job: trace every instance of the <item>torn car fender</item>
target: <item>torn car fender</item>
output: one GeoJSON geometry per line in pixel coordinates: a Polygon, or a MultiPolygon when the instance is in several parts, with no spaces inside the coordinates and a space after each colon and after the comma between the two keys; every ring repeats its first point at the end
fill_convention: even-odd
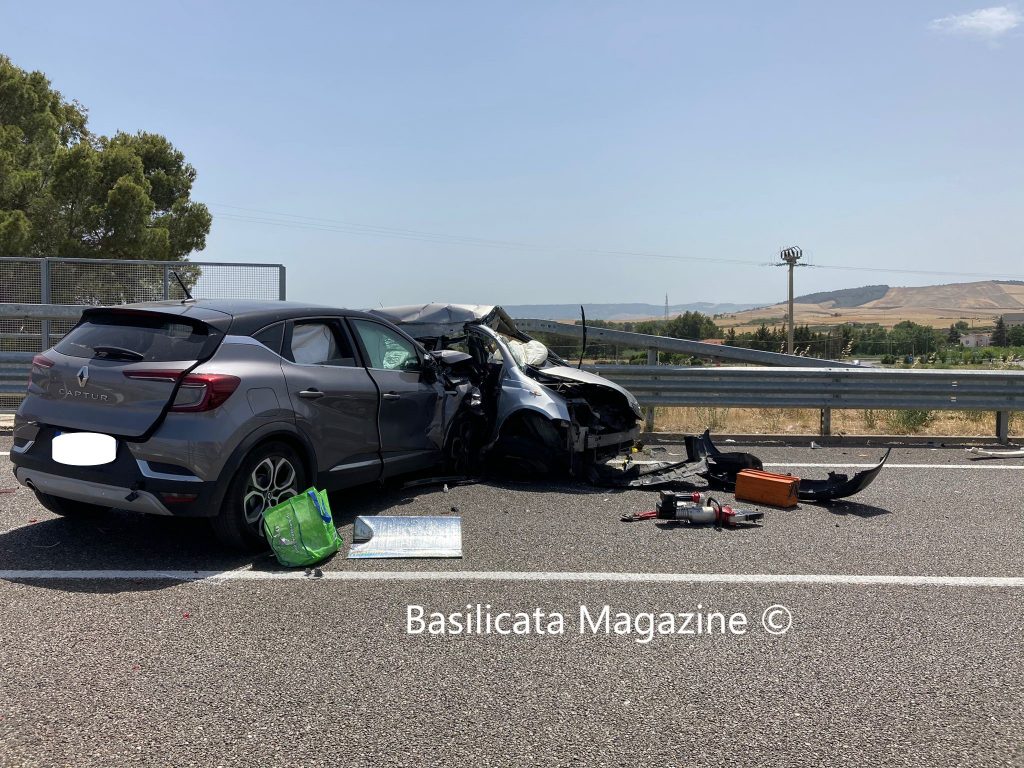
{"type": "Polygon", "coordinates": [[[551,420],[562,421],[571,421],[571,416],[565,399],[529,379],[523,382],[511,377],[502,382],[502,390],[498,405],[497,430],[513,414],[525,411],[536,412],[551,420]]]}
{"type": "Polygon", "coordinates": [[[566,400],[557,393],[544,386],[530,377],[514,363],[511,353],[502,339],[490,329],[482,328],[478,329],[491,337],[501,350],[502,360],[502,375],[497,406],[497,415],[494,431],[495,435],[499,434],[502,426],[509,417],[518,412],[529,411],[535,412],[553,421],[572,421],[566,400]]]}

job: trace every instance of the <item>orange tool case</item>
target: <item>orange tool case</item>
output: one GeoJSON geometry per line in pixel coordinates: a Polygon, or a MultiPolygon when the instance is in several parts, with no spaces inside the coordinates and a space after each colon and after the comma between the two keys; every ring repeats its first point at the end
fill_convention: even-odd
{"type": "Polygon", "coordinates": [[[735,489],[735,499],[785,508],[796,506],[798,502],[798,494],[799,478],[791,476],[750,469],[743,469],[737,475],[735,489]]]}

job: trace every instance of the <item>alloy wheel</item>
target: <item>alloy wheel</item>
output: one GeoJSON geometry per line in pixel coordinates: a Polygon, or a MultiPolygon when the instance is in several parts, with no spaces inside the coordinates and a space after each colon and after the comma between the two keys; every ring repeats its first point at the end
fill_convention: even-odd
{"type": "Polygon", "coordinates": [[[248,479],[243,499],[243,506],[246,523],[253,525],[259,524],[265,511],[289,498],[298,494],[296,469],[288,458],[280,456],[268,456],[260,461],[254,468],[248,479]]]}

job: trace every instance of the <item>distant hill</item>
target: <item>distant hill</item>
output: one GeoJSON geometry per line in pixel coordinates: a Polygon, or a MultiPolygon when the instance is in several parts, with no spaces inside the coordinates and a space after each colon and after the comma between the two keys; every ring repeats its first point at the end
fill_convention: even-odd
{"type": "MultiPolygon", "coordinates": [[[[587,319],[614,321],[638,320],[663,317],[665,312],[664,305],[640,303],[604,304],[588,304],[584,303],[587,319]]],[[[575,320],[580,318],[580,304],[560,304],[550,305],[536,304],[534,305],[503,305],[504,309],[514,318],[525,318],[551,320],[575,320]]],[[[690,304],[670,305],[668,309],[670,317],[688,311],[697,311],[709,315],[724,313],[740,312],[759,305],[752,304],[695,302],[690,304]]]]}
{"type": "Polygon", "coordinates": [[[868,302],[880,299],[886,295],[891,287],[887,285],[871,285],[862,287],[809,294],[793,298],[795,303],[808,304],[824,304],[830,302],[833,308],[844,308],[860,306],[868,302]]]}
{"type": "MultiPolygon", "coordinates": [[[[897,287],[878,285],[809,294],[795,298],[796,323],[814,326],[836,325],[848,322],[874,323],[889,326],[904,320],[945,328],[959,320],[989,324],[1002,314],[1024,312],[1024,283],[1017,281],[980,281],[929,286],[897,287]]],[[[716,321],[721,327],[750,328],[765,322],[771,325],[782,325],[787,311],[786,302],[730,313],[716,321]]]]}

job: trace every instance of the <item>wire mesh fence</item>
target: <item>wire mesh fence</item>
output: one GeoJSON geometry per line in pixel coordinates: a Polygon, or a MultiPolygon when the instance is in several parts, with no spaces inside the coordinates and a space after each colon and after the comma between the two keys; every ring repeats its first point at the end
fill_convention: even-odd
{"type": "Polygon", "coordinates": [[[280,300],[285,298],[285,268],[280,264],[126,261],[101,259],[15,258],[0,258],[0,303],[109,304],[184,298],[184,285],[195,298],[222,298],[280,300]]]}
{"type": "MultiPolygon", "coordinates": [[[[286,298],[285,266],[277,264],[207,262],[162,262],[110,260],[104,259],[14,258],[0,258],[0,304],[106,305],[185,298],[187,290],[195,298],[282,300],[286,298]]],[[[0,313],[0,352],[37,352],[58,340],[73,327],[76,321],[72,319],[27,319],[15,310],[0,313]]]]}

